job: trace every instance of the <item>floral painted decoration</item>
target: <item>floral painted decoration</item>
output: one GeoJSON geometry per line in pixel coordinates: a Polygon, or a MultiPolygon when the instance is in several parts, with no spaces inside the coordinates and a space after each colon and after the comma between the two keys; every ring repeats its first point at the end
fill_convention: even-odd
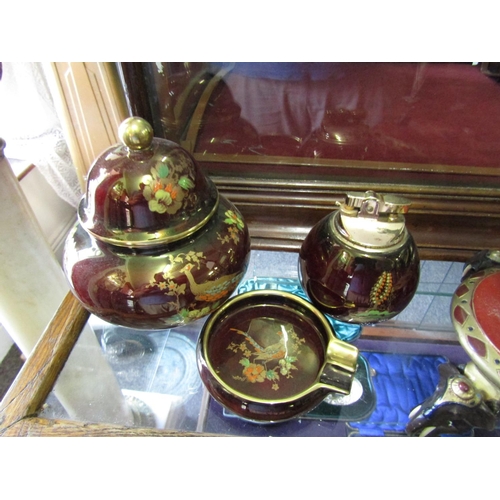
{"type": "Polygon", "coordinates": [[[156,166],[151,168],[151,176],[147,176],[144,181],[142,194],[148,202],[148,207],[152,212],[174,214],[181,208],[187,192],[192,189],[195,185],[192,179],[186,175],[179,176],[169,163],[166,157],[156,166]]]}
{"type": "Polygon", "coordinates": [[[227,210],[225,213],[225,217],[224,221],[228,226],[227,230],[227,234],[223,235],[218,234],[218,240],[223,244],[230,243],[231,241],[238,245],[240,234],[244,231],[245,225],[240,215],[232,210],[227,210]]]}
{"type": "Polygon", "coordinates": [[[243,336],[243,340],[239,342],[231,342],[226,348],[236,353],[240,353],[244,356],[238,362],[243,366],[242,375],[233,375],[234,380],[252,383],[272,383],[271,388],[277,392],[280,388],[279,383],[280,377],[293,378],[293,371],[298,370],[296,363],[305,340],[297,335],[292,325],[279,325],[273,321],[258,320],[251,323],[248,332],[235,329],[231,330],[243,336]],[[261,332],[259,337],[260,343],[254,338],[252,331],[261,332]],[[267,342],[264,346],[264,338],[267,342]]]}

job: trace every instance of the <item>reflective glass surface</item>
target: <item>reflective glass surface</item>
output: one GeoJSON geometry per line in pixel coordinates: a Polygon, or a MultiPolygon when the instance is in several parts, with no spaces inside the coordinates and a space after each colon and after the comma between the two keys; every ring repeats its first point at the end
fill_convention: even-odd
{"type": "MultiPolygon", "coordinates": [[[[247,436],[342,436],[403,435],[411,410],[433,394],[439,379],[439,366],[448,361],[455,364],[467,363],[469,359],[457,340],[449,315],[451,297],[459,283],[463,263],[423,261],[419,290],[406,310],[388,322],[363,328],[360,336],[352,342],[361,350],[358,370],[349,396],[330,395],[320,405],[303,417],[277,424],[255,424],[237,417],[223,407],[208,394],[199,376],[196,361],[196,344],[204,319],[186,326],[163,331],[138,331],[108,324],[92,316],[89,322],[97,340],[94,350],[95,359],[102,357],[105,363],[99,382],[83,394],[72,394],[80,404],[86,403],[90,408],[85,418],[69,413],[58,399],[57,390],[50,395],[41,413],[44,417],[139,427],[247,436]],[[403,328],[421,335],[411,339],[399,338],[396,332],[403,328]],[[123,396],[126,410],[117,413],[115,400],[123,396]],[[109,395],[117,381],[119,394],[109,395]]],[[[272,252],[253,250],[249,267],[240,288],[253,287],[258,283],[290,283],[297,279],[297,254],[289,252],[272,252]]],[[[73,351],[82,348],[80,340],[73,351]]]]}
{"type": "Polygon", "coordinates": [[[231,155],[234,161],[240,156],[277,156],[287,158],[281,161],[306,164],[313,159],[330,165],[332,159],[348,165],[352,162],[402,163],[420,165],[498,168],[500,154],[500,89],[495,65],[486,63],[326,63],[145,63],[152,106],[157,122],[154,131],[183,144],[193,152],[205,155],[231,155]]]}

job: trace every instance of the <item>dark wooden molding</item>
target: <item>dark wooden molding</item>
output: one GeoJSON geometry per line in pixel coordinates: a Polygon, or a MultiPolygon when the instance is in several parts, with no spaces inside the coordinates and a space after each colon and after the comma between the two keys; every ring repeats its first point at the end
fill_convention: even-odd
{"type": "Polygon", "coordinates": [[[313,225],[336,209],[336,202],[344,198],[346,191],[362,191],[377,187],[380,192],[395,192],[409,198],[413,202],[410,211],[406,216],[407,226],[415,239],[422,259],[460,261],[465,261],[477,251],[488,248],[500,248],[500,198],[494,189],[473,195],[469,190],[451,189],[445,194],[437,194],[434,187],[419,187],[399,185],[394,189],[387,185],[353,184],[325,180],[319,181],[261,178],[220,175],[213,170],[213,165],[200,162],[215,182],[220,192],[234,203],[242,213],[249,227],[254,248],[270,250],[298,251],[303,240],[313,225]]]}
{"type": "MultiPolygon", "coordinates": [[[[146,81],[146,75],[143,63],[137,62],[130,62],[126,63],[117,63],[117,67],[121,80],[124,92],[125,98],[127,102],[130,114],[134,116],[139,116],[145,119],[151,124],[155,123],[149,90],[146,81]]],[[[157,129],[154,134],[157,134],[157,129]]]]}

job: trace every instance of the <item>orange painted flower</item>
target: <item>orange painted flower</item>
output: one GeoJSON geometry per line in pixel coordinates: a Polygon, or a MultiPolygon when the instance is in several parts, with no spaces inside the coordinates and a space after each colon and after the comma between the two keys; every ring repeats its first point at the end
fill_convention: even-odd
{"type": "MultiPolygon", "coordinates": [[[[182,202],[185,194],[181,186],[177,184],[169,174],[170,170],[168,165],[162,163],[156,167],[152,167],[150,176],[145,177],[141,186],[142,190],[142,194],[148,203],[148,207],[152,212],[174,214],[182,207],[182,202]]],[[[188,185],[191,181],[189,179],[183,181],[183,185],[188,185]]]]}
{"type": "Polygon", "coordinates": [[[263,382],[266,378],[265,369],[263,365],[250,363],[243,371],[243,373],[247,379],[249,381],[253,383],[258,382],[263,382]]]}
{"type": "Polygon", "coordinates": [[[169,183],[165,188],[164,190],[170,194],[172,200],[175,201],[176,197],[177,199],[178,189],[175,189],[174,185],[171,183],[169,183]]]}

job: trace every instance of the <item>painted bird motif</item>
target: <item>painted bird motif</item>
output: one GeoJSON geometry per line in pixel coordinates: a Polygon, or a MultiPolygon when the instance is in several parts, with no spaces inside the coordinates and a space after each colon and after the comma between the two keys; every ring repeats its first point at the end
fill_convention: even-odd
{"type": "Polygon", "coordinates": [[[285,358],[287,354],[287,335],[285,335],[280,331],[276,332],[279,338],[278,342],[272,344],[268,346],[264,347],[258,343],[249,335],[245,332],[234,328],[230,329],[244,336],[250,344],[254,347],[256,355],[254,361],[259,360],[265,362],[273,360],[279,360],[285,358]]]}
{"type": "Polygon", "coordinates": [[[188,263],[181,271],[184,273],[189,283],[191,291],[197,300],[209,302],[213,302],[221,299],[230,294],[234,287],[241,277],[241,273],[235,273],[230,275],[224,276],[212,281],[208,281],[204,283],[197,283],[192,275],[191,270],[195,267],[192,263],[188,263]]]}

